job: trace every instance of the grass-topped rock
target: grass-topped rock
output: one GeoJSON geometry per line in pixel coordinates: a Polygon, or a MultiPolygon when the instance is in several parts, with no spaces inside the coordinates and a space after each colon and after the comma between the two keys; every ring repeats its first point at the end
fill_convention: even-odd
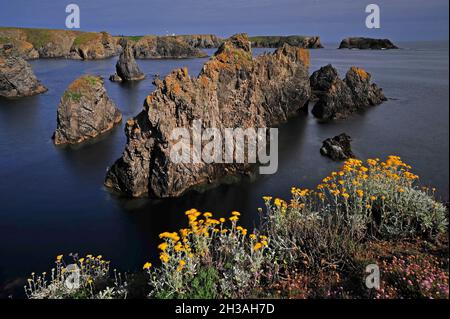
{"type": "Polygon", "coordinates": [[[76,144],[95,137],[111,129],[122,120],[122,116],[119,110],[107,94],[102,77],[85,75],[72,82],[67,89],[61,99],[57,112],[57,127],[54,136],[54,143],[58,145],[61,144],[76,144]]]}

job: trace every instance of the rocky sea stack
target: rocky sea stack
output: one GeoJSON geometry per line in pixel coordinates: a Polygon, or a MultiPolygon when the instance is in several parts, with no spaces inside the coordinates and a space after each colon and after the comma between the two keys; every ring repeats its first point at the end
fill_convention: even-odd
{"type": "Polygon", "coordinates": [[[318,118],[326,120],[344,118],[356,111],[365,107],[381,104],[386,99],[381,88],[376,85],[371,83],[371,75],[362,69],[355,67],[351,67],[347,73],[344,80],[340,79],[337,70],[331,65],[327,65],[314,72],[310,78],[311,88],[317,100],[312,110],[313,115],[318,118]]]}
{"type": "Polygon", "coordinates": [[[323,144],[320,150],[321,154],[330,158],[335,161],[345,160],[349,158],[356,158],[352,151],[351,146],[351,137],[344,133],[339,135],[332,138],[329,138],[323,141],[323,144]]]}
{"type": "MultiPolygon", "coordinates": [[[[173,197],[181,195],[192,187],[219,180],[223,177],[248,172],[250,164],[220,163],[207,164],[202,161],[198,163],[174,163],[170,158],[170,150],[175,142],[170,138],[174,128],[186,128],[194,135],[192,128],[194,121],[201,120],[203,128],[216,128],[223,132],[227,128],[258,128],[269,127],[285,121],[306,107],[310,97],[310,88],[308,75],[309,51],[285,45],[272,53],[253,58],[249,39],[246,34],[238,34],[225,41],[205,65],[197,77],[190,77],[186,68],[175,70],[162,80],[155,79],[156,90],[146,98],[143,111],[135,117],[128,120],[126,126],[127,144],[122,156],[114,164],[107,173],[105,185],[115,190],[135,197],[147,194],[152,197],[173,197]]],[[[193,151],[190,142],[188,147],[193,151]]]]}
{"type": "Polygon", "coordinates": [[[132,46],[130,42],[126,41],[124,48],[122,52],[116,65],[116,74],[110,76],[110,80],[115,82],[126,81],[134,81],[143,80],[145,77],[144,73],[140,70],[136,61],[134,57],[132,46]]]}
{"type": "Polygon", "coordinates": [[[378,39],[359,37],[350,37],[342,40],[340,44],[339,49],[373,49],[377,50],[388,49],[398,49],[398,47],[392,43],[389,39],[378,39]]]}
{"type": "Polygon", "coordinates": [[[29,63],[19,56],[15,56],[13,50],[13,46],[7,45],[0,46],[0,96],[11,98],[29,96],[39,94],[47,91],[47,88],[42,85],[37,79],[29,63]]]}
{"type": "Polygon", "coordinates": [[[102,77],[86,75],[77,79],[69,85],[62,98],[57,110],[57,127],[54,136],[54,143],[58,145],[63,144],[76,144],[95,137],[111,129],[122,120],[122,116],[119,110],[107,94],[102,77]]]}

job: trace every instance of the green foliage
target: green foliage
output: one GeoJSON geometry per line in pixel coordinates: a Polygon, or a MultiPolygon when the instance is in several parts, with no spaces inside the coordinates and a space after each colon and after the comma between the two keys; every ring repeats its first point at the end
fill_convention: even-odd
{"type": "Polygon", "coordinates": [[[76,37],[73,43],[74,46],[79,46],[87,43],[92,40],[96,39],[98,37],[98,33],[90,32],[86,33],[83,33],[76,37]]]}
{"type": "Polygon", "coordinates": [[[82,94],[80,92],[76,92],[66,91],[64,95],[64,99],[69,99],[73,101],[78,102],[81,100],[82,94]]]}
{"type": "Polygon", "coordinates": [[[27,38],[27,42],[29,42],[33,44],[34,48],[38,49],[45,46],[47,43],[51,42],[51,31],[47,29],[24,29],[26,33],[27,38]]]}

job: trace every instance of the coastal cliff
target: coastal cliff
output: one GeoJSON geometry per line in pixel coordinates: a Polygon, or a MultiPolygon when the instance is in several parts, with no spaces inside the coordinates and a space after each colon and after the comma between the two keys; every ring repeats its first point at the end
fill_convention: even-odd
{"type": "Polygon", "coordinates": [[[184,58],[206,57],[208,55],[200,48],[210,48],[219,46],[222,40],[214,35],[191,35],[169,36],[113,36],[106,32],[86,32],[67,30],[37,29],[28,28],[0,27],[0,45],[5,44],[12,45],[17,55],[25,59],[50,58],[61,58],[85,60],[103,59],[118,55],[123,49],[124,45],[128,40],[132,44],[135,57],[139,59],[184,58]]]}
{"type": "Polygon", "coordinates": [[[162,59],[192,58],[205,57],[208,55],[197,47],[191,46],[183,37],[165,36],[152,36],[151,35],[142,37],[136,42],[133,45],[134,54],[136,59],[162,59]]]}
{"type": "Polygon", "coordinates": [[[13,46],[5,45],[0,45],[0,96],[11,98],[29,96],[46,92],[47,88],[42,85],[35,75],[29,63],[15,53],[13,46]]]}
{"type": "Polygon", "coordinates": [[[359,37],[350,37],[342,40],[340,44],[339,49],[373,49],[377,50],[386,49],[398,49],[398,47],[392,43],[389,39],[379,39],[359,37]]]}
{"type": "Polygon", "coordinates": [[[277,48],[281,47],[285,44],[288,44],[292,46],[300,47],[309,49],[324,48],[320,41],[320,37],[316,36],[307,36],[293,35],[291,36],[254,36],[249,38],[252,43],[252,47],[256,47],[277,48]]]}
{"type": "Polygon", "coordinates": [[[120,48],[116,44],[116,42],[111,35],[106,32],[86,32],[67,30],[37,29],[29,28],[20,28],[0,27],[0,38],[3,43],[10,42],[15,45],[15,48],[20,56],[28,59],[35,58],[59,58],[82,59],[101,59],[110,57],[117,54],[120,48]]]}
{"type": "Polygon", "coordinates": [[[225,41],[205,65],[197,77],[191,77],[186,68],[175,70],[162,80],[155,79],[156,90],[146,97],[143,111],[127,121],[125,130],[127,138],[127,144],[123,154],[108,171],[105,182],[107,187],[134,197],[146,195],[153,197],[177,197],[193,187],[218,180],[226,176],[248,172],[249,164],[225,163],[207,164],[203,162],[195,163],[174,163],[170,158],[170,150],[174,143],[171,139],[171,134],[175,128],[192,129],[194,120],[201,120],[204,128],[217,128],[222,132],[227,128],[242,128],[269,127],[285,121],[306,107],[310,97],[310,90],[308,70],[309,64],[309,52],[301,48],[292,47],[286,44],[273,53],[253,58],[249,39],[246,34],[238,34],[225,41]]]}

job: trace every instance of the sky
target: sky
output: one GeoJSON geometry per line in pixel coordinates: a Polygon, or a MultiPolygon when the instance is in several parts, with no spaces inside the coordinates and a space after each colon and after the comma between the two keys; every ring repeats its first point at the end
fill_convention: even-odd
{"type": "Polygon", "coordinates": [[[395,41],[432,40],[448,40],[449,16],[449,0],[219,0],[66,0],[0,0],[0,26],[16,26],[65,29],[66,14],[65,9],[68,4],[75,3],[80,7],[81,31],[107,31],[115,35],[178,34],[211,33],[221,36],[228,36],[241,32],[246,32],[250,35],[320,35],[323,42],[337,42],[347,36],[361,36],[389,38],[395,41]],[[381,29],[369,29],[365,27],[366,6],[373,3],[380,7],[381,29]]]}

